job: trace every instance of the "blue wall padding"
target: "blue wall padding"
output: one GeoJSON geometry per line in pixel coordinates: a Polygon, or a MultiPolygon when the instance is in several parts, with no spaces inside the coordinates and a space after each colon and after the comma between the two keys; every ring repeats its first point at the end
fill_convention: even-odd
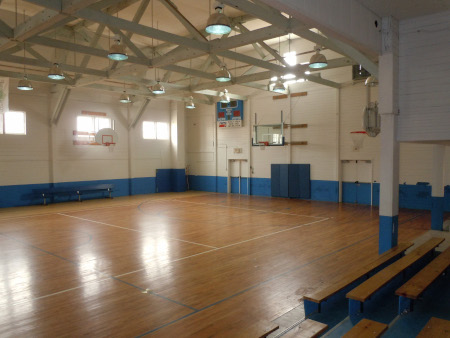
{"type": "Polygon", "coordinates": [[[310,184],[311,190],[311,199],[314,200],[323,201],[338,202],[339,198],[339,182],[335,181],[315,180],[311,180],[310,184]]]}
{"type": "Polygon", "coordinates": [[[427,210],[431,210],[431,186],[427,185],[411,185],[401,184],[399,192],[399,205],[401,208],[420,209],[427,210]]]}
{"type": "Polygon", "coordinates": [[[296,165],[289,165],[288,170],[288,197],[293,198],[299,198],[300,196],[300,167],[296,165]]]}
{"type": "Polygon", "coordinates": [[[280,176],[279,180],[280,184],[280,197],[289,197],[289,168],[288,164],[280,164],[280,176]]]}
{"type": "Polygon", "coordinates": [[[42,196],[32,190],[43,190],[48,189],[52,186],[49,184],[31,184],[29,185],[22,185],[0,186],[0,207],[10,207],[31,205],[42,204],[43,202],[42,196]]]}
{"type": "Polygon", "coordinates": [[[145,177],[143,178],[133,178],[129,181],[131,181],[131,195],[145,194],[156,193],[156,178],[154,177],[145,177]]]}
{"type": "Polygon", "coordinates": [[[250,181],[250,191],[251,195],[266,196],[271,196],[271,179],[269,178],[254,178],[252,177],[250,181]]]}
{"type": "Polygon", "coordinates": [[[163,192],[170,192],[171,190],[171,170],[169,169],[157,169],[156,172],[156,191],[160,193],[163,192]]]}
{"type": "Polygon", "coordinates": [[[179,192],[186,191],[186,178],[185,169],[157,169],[156,174],[156,188],[157,192],[179,192]]]}
{"type": "Polygon", "coordinates": [[[432,197],[431,219],[431,229],[433,230],[437,230],[442,231],[443,229],[444,205],[444,198],[442,197],[432,197]]]}
{"type": "Polygon", "coordinates": [[[394,216],[383,216],[379,215],[379,254],[381,254],[396,246],[398,241],[398,215],[394,216]]]}
{"type": "Polygon", "coordinates": [[[216,177],[214,176],[189,175],[189,188],[192,190],[204,191],[215,192],[216,190],[216,177]]]}
{"type": "Polygon", "coordinates": [[[306,199],[310,199],[311,197],[311,191],[310,170],[310,164],[298,164],[299,171],[299,175],[300,191],[299,198],[306,199]]]}
{"type": "Polygon", "coordinates": [[[375,206],[379,206],[380,200],[380,184],[378,183],[373,183],[373,205],[375,206]]]}
{"type": "Polygon", "coordinates": [[[281,166],[276,164],[272,164],[271,167],[271,180],[270,178],[271,186],[271,196],[276,197],[281,197],[281,182],[280,184],[281,176],[281,166]]]}
{"type": "Polygon", "coordinates": [[[181,192],[186,191],[186,173],[185,169],[171,169],[171,190],[175,192],[181,192]]]}

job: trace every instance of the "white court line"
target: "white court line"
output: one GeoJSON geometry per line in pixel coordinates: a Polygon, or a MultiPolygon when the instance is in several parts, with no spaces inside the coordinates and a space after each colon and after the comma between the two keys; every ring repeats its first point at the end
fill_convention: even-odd
{"type": "MultiPolygon", "coordinates": [[[[150,233],[146,232],[135,229],[128,228],[110,224],[103,222],[88,219],[70,215],[65,214],[61,213],[56,214],[60,215],[77,219],[85,221],[91,222],[108,226],[122,229],[141,233],[145,234],[149,234],[150,233]]],[[[168,239],[187,243],[206,247],[214,249],[218,249],[215,247],[199,243],[189,241],[171,237],[167,237],[168,239]]]]}
{"type": "MultiPolygon", "coordinates": [[[[314,221],[309,223],[302,224],[291,228],[282,230],[268,234],[256,237],[238,242],[234,243],[228,245],[203,252],[188,256],[172,260],[167,262],[169,264],[175,262],[180,261],[212,252],[231,247],[237,245],[245,243],[259,239],[267,237],[281,233],[297,229],[301,227],[321,222],[328,220],[330,218],[326,218],[326,219],[314,221]]],[[[129,272],[115,276],[116,277],[120,277],[122,276],[131,274],[145,270],[145,268],[144,268],[129,272]]]]}
{"type": "MultiPolygon", "coordinates": [[[[183,201],[175,199],[173,200],[177,201],[187,203],[205,205],[216,206],[226,208],[231,208],[245,210],[257,211],[267,213],[271,213],[287,215],[296,216],[309,217],[314,218],[329,219],[329,218],[317,216],[302,215],[302,214],[287,213],[275,211],[257,209],[249,208],[237,207],[224,205],[209,203],[192,202],[188,201],[183,201]]],[[[142,204],[143,204],[147,202],[143,202],[142,204]]]]}

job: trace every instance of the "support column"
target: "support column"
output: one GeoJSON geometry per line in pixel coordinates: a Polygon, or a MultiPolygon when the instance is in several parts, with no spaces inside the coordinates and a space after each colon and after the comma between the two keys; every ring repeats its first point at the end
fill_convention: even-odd
{"type": "Polygon", "coordinates": [[[379,252],[380,254],[388,250],[397,245],[398,239],[399,177],[399,145],[397,141],[397,117],[399,109],[398,104],[398,23],[393,17],[384,17],[382,20],[382,54],[379,59],[379,112],[381,116],[381,134],[380,169],[380,187],[379,252]]]}
{"type": "Polygon", "coordinates": [[[436,230],[443,231],[444,202],[444,167],[445,145],[434,145],[433,148],[432,178],[432,189],[431,226],[431,230],[436,230]]]}

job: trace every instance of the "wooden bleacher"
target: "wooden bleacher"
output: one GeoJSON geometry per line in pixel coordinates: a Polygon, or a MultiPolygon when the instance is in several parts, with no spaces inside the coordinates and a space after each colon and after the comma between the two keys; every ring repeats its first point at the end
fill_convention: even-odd
{"type": "Polygon", "coordinates": [[[406,310],[407,311],[413,311],[413,300],[418,299],[421,294],[450,266],[450,247],[449,247],[409,280],[398,289],[397,288],[396,293],[399,297],[399,314],[406,310]]]}
{"type": "Polygon", "coordinates": [[[303,297],[305,306],[305,314],[308,315],[314,312],[320,312],[320,304],[359,279],[371,273],[378,268],[396,257],[401,255],[414,244],[410,243],[400,243],[399,245],[389,250],[381,255],[371,263],[336,280],[328,287],[312,294],[308,294],[303,297]]]}
{"type": "Polygon", "coordinates": [[[283,336],[283,338],[314,338],[318,337],[322,334],[328,329],[328,325],[309,319],[305,319],[300,325],[283,336]]]}
{"type": "Polygon", "coordinates": [[[428,241],[416,248],[408,254],[377,273],[354,289],[347,293],[346,297],[349,298],[349,306],[350,318],[364,311],[363,310],[363,303],[384,286],[391,281],[397,276],[429,253],[434,251],[437,246],[445,240],[442,238],[430,238],[428,241]]]}
{"type": "Polygon", "coordinates": [[[417,336],[417,338],[446,338],[450,337],[450,321],[433,317],[427,322],[427,323],[417,336]]]}
{"type": "Polygon", "coordinates": [[[388,325],[383,323],[378,322],[366,319],[363,319],[357,323],[354,327],[343,336],[343,338],[360,338],[379,337],[388,329],[388,325]]]}
{"type": "Polygon", "coordinates": [[[257,338],[261,338],[266,337],[270,334],[275,331],[279,328],[278,324],[266,321],[261,320],[257,320],[253,322],[245,325],[241,323],[237,323],[224,328],[223,325],[211,325],[207,326],[200,330],[196,332],[196,336],[201,337],[206,337],[223,338],[227,337],[244,338],[252,337],[257,338]]]}

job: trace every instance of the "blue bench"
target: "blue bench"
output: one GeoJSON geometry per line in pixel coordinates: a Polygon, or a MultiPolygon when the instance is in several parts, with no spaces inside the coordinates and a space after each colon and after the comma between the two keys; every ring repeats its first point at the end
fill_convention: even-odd
{"type": "Polygon", "coordinates": [[[44,201],[44,205],[47,205],[47,199],[54,196],[61,195],[78,195],[78,201],[82,202],[82,195],[99,192],[107,192],[109,198],[113,198],[111,194],[114,188],[114,184],[99,184],[95,185],[76,187],[63,187],[53,188],[42,190],[36,191],[42,196],[44,201]]]}

